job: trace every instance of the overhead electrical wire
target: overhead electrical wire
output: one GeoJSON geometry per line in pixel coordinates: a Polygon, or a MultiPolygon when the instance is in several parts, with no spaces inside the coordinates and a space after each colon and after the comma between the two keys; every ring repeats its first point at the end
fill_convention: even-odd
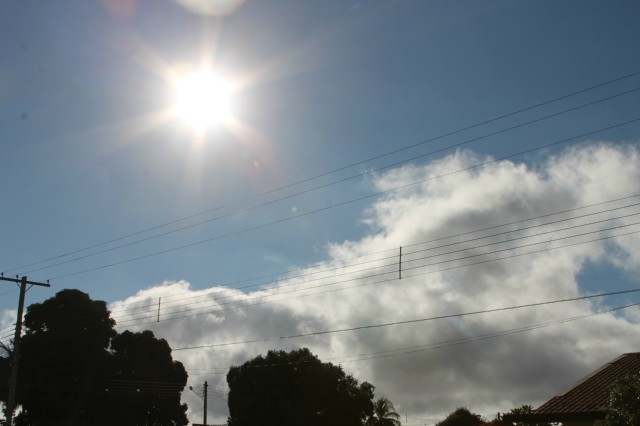
{"type": "MultiPolygon", "coordinates": [[[[343,291],[356,288],[395,281],[398,281],[397,272],[392,271],[368,276],[365,278],[374,278],[389,275],[393,276],[389,278],[381,278],[377,281],[369,282],[335,289],[323,290],[291,297],[257,302],[248,304],[246,301],[235,302],[237,306],[187,314],[163,319],[163,321],[168,321],[203,315],[207,315],[224,312],[241,308],[243,309],[266,304],[277,303],[288,300],[339,291],[343,291]]],[[[602,237],[576,243],[567,244],[560,246],[531,251],[524,253],[516,254],[490,259],[478,261],[471,263],[442,268],[430,271],[408,274],[402,278],[407,279],[430,274],[455,270],[524,256],[534,254],[542,253],[548,251],[577,246],[597,241],[602,241],[634,234],[640,233],[640,231],[632,231],[624,234],[602,237]]],[[[155,324],[156,321],[139,322],[136,320],[135,324],[117,325],[116,328],[122,328],[133,325],[137,326],[155,324]]],[[[408,269],[416,269],[434,265],[440,263],[462,260],[465,258],[461,258],[443,262],[436,262],[432,264],[415,267],[408,269]]],[[[351,280],[346,280],[341,282],[327,284],[323,286],[340,284],[351,280]]],[[[233,304],[231,302],[221,305],[233,304]]]]}
{"type": "MultiPolygon", "coordinates": [[[[590,222],[577,224],[562,228],[558,228],[534,234],[529,234],[514,238],[500,240],[474,246],[469,246],[451,251],[437,253],[417,258],[411,258],[411,255],[458,245],[463,245],[474,241],[485,240],[505,235],[548,226],[596,215],[612,212],[618,210],[637,206],[639,202],[629,205],[612,208],[552,221],[545,222],[530,226],[518,228],[506,231],[427,248],[404,253],[405,260],[400,265],[404,265],[418,261],[466,251],[470,251],[485,247],[502,244],[524,239],[528,239],[569,230],[622,219],[638,215],[639,213],[632,213],[590,222]]],[[[280,291],[286,287],[296,287],[306,283],[322,280],[334,279],[340,276],[351,275],[388,267],[394,268],[389,272],[377,275],[383,275],[395,272],[397,255],[352,264],[302,275],[286,277],[286,280],[297,280],[311,275],[324,274],[337,270],[346,270],[347,272],[336,274],[329,277],[322,276],[304,281],[296,281],[291,284],[283,284],[278,287],[279,293],[260,296],[260,298],[269,298],[288,293],[293,293],[308,290],[319,286],[298,288],[294,290],[285,292],[280,291]],[[374,262],[384,261],[384,260],[394,259],[391,263],[358,270],[349,270],[348,268],[374,262]]],[[[156,317],[156,302],[140,307],[131,307],[127,310],[146,310],[142,312],[131,312],[125,315],[129,317],[138,317],[124,320],[128,323],[140,319],[156,317]],[[152,308],[153,312],[148,311],[152,308]]],[[[230,296],[221,296],[213,300],[209,299],[201,302],[187,303],[180,303],[181,299],[172,303],[179,304],[178,308],[185,306],[192,306],[207,303],[217,307],[227,305],[221,301],[230,296]]],[[[171,301],[163,306],[163,320],[167,320],[167,314],[173,314],[177,312],[193,312],[193,309],[186,309],[182,311],[167,309],[167,305],[172,305],[171,301]]],[[[600,229],[586,233],[567,236],[561,239],[571,238],[621,228],[617,226],[612,228],[600,229]]],[[[369,278],[372,276],[364,276],[326,284],[322,284],[322,286],[339,284],[365,278],[369,278]]],[[[444,237],[434,240],[429,240],[408,245],[404,247],[416,247],[434,241],[447,239],[451,237],[444,237]]],[[[524,246],[505,247],[502,251],[515,250],[524,246]]],[[[112,314],[127,309],[111,310],[112,314]]],[[[533,244],[535,245],[550,242],[547,240],[533,244]]],[[[208,309],[208,306],[196,308],[197,310],[208,309]]],[[[448,259],[446,263],[462,259],[448,259]]],[[[278,281],[263,283],[261,284],[274,284],[278,281]]],[[[119,316],[120,326],[122,326],[122,316],[119,316]]],[[[405,266],[403,270],[407,271],[412,269],[405,266]]],[[[550,215],[542,215],[537,218],[547,217],[550,215]]],[[[505,225],[499,225],[490,228],[497,228],[505,225]]],[[[635,225],[626,223],[625,227],[635,225]]],[[[475,233],[471,231],[463,234],[475,233]]],[[[571,209],[572,210],[583,209],[581,208],[571,209]]],[[[231,303],[242,303],[236,301],[231,303]]],[[[424,267],[424,264],[417,267],[424,267]]]]}
{"type": "MultiPolygon", "coordinates": [[[[467,337],[452,339],[415,346],[335,357],[322,357],[328,362],[340,360],[340,363],[363,361],[378,358],[385,358],[444,348],[533,330],[613,312],[640,305],[640,303],[634,303],[612,308],[606,309],[585,314],[557,320],[467,337]]],[[[577,301],[606,296],[626,294],[640,291],[640,287],[621,291],[541,302],[455,314],[451,314],[391,323],[387,323],[324,331],[266,339],[186,347],[174,348],[174,352],[190,350],[207,349],[214,347],[253,343],[304,337],[315,335],[359,330],[369,328],[378,328],[411,323],[431,321],[450,318],[489,313],[568,302],[577,301]]],[[[175,383],[116,380],[106,380],[106,384],[121,383],[132,384],[137,391],[131,391],[139,393],[143,384],[152,384],[158,388],[172,389],[179,385],[175,383]]],[[[304,363],[289,362],[254,366],[249,366],[253,368],[272,367],[304,363]]],[[[104,390],[105,386],[98,378],[96,388],[104,390]]],[[[64,385],[64,380],[53,384],[64,385]]],[[[211,374],[225,374],[221,372],[211,374]]],[[[222,370],[218,367],[213,369],[222,370]]]]}
{"type": "MultiPolygon", "coordinates": [[[[212,397],[217,399],[221,399],[227,401],[226,397],[226,393],[212,389],[209,388],[207,392],[208,396],[208,397],[212,397]]],[[[191,385],[189,389],[196,393],[197,395],[202,397],[204,392],[204,386],[202,385],[191,385]]]]}
{"type": "MultiPolygon", "coordinates": [[[[141,396],[154,395],[173,395],[184,390],[185,385],[179,382],[159,381],[118,379],[101,377],[86,377],[78,381],[74,378],[69,377],[65,375],[48,375],[42,377],[41,375],[36,382],[25,380],[18,380],[18,386],[21,387],[32,384],[39,386],[47,385],[54,386],[61,391],[81,389],[82,392],[97,393],[101,393],[105,395],[128,395],[133,396],[137,395],[141,396]]],[[[27,366],[34,365],[31,363],[23,363],[27,366]]]]}
{"type": "MultiPolygon", "coordinates": [[[[345,258],[334,259],[330,261],[319,262],[308,266],[296,268],[271,274],[230,282],[224,284],[228,289],[213,288],[210,292],[184,297],[178,296],[191,294],[191,292],[186,292],[168,295],[163,295],[164,305],[171,304],[174,299],[183,300],[204,297],[213,294],[217,295],[224,293],[278,283],[290,279],[304,277],[312,274],[290,275],[297,272],[323,267],[385,253],[393,252],[397,254],[398,246],[388,249],[345,258]],[[235,285],[274,277],[278,279],[237,287],[235,285]]],[[[403,248],[407,248],[450,239],[527,222],[576,211],[639,197],[640,194],[633,194],[628,196],[563,210],[500,224],[435,238],[411,244],[404,244],[403,248]]],[[[125,309],[120,303],[118,309],[111,310],[112,313],[133,309],[146,309],[157,306],[156,301],[150,302],[134,302],[124,303],[125,309]]],[[[567,221],[639,205],[635,203],[627,206],[618,207],[563,219],[563,221],[567,221]]],[[[535,226],[515,229],[508,232],[516,232],[535,227],[535,226]]],[[[489,238],[500,234],[490,234],[482,238],[489,238]]],[[[328,271],[345,268],[341,267],[328,269],[328,271]]],[[[463,243],[471,240],[464,240],[457,243],[463,243]]]]}
{"type": "Polygon", "coordinates": [[[173,386],[169,385],[148,386],[132,385],[120,385],[106,381],[103,383],[92,383],[84,381],[77,382],[72,379],[60,379],[58,380],[46,378],[40,378],[37,382],[19,381],[18,386],[30,385],[30,384],[42,386],[47,385],[54,386],[61,391],[66,390],[73,390],[81,388],[82,392],[95,393],[102,393],[105,395],[154,395],[174,395],[178,392],[182,392],[182,388],[177,385],[173,386]]]}
{"type": "Polygon", "coordinates": [[[1,329],[0,328],[0,333],[4,333],[8,331],[9,330],[13,330],[16,324],[17,323],[13,323],[9,325],[1,329]]]}
{"type": "MultiPolygon", "coordinates": [[[[387,268],[392,268],[391,271],[381,274],[398,273],[397,264],[406,265],[413,262],[469,251],[473,251],[481,248],[498,245],[520,240],[532,238],[577,228],[615,220],[622,218],[640,215],[640,212],[627,215],[568,227],[510,239],[497,241],[471,247],[466,247],[442,253],[438,253],[414,259],[405,260],[400,262],[397,261],[397,256],[392,257],[393,261],[389,263],[368,268],[336,274],[329,277],[320,277],[300,282],[296,282],[279,286],[277,290],[287,287],[294,287],[311,282],[333,279],[341,276],[357,274],[378,269],[387,268]]],[[[498,252],[514,250],[535,245],[546,244],[553,242],[575,237],[588,235],[636,225],[640,224],[639,222],[623,225],[567,236],[560,238],[542,241],[524,245],[506,248],[490,252],[490,254],[494,254],[498,252]]],[[[319,287],[317,286],[312,286],[293,290],[260,296],[260,298],[268,298],[288,293],[293,293],[319,287]]],[[[236,296],[235,295],[219,297],[214,300],[210,300],[203,302],[218,306],[226,304],[220,302],[225,299],[236,296]]],[[[165,307],[163,314],[164,316],[182,312],[192,312],[190,308],[182,311],[169,310],[165,307]]],[[[446,263],[477,256],[482,256],[488,253],[481,253],[461,258],[445,260],[441,263],[446,263]]],[[[443,247],[433,247],[435,248],[424,249],[406,253],[405,256],[432,250],[443,247]]],[[[128,316],[141,315],[145,318],[149,318],[149,312],[136,312],[127,314],[128,316]]],[[[338,282],[341,283],[348,282],[370,277],[371,276],[364,276],[338,282]]],[[[403,266],[404,271],[410,270],[414,268],[403,266]]],[[[201,307],[195,309],[208,309],[208,307],[201,307]]],[[[332,285],[333,283],[328,284],[321,284],[321,286],[332,285]]],[[[188,304],[188,305],[200,304],[200,302],[188,304]]],[[[377,259],[373,261],[387,260],[385,259],[377,259]]],[[[424,267],[424,265],[419,265],[418,268],[424,267]]],[[[230,303],[239,303],[237,300],[230,303]]],[[[177,305],[181,307],[187,304],[177,305]]],[[[294,276],[291,280],[295,280],[294,276]]],[[[463,242],[455,244],[462,244],[463,242]]]]}
{"type": "MultiPolygon", "coordinates": [[[[243,308],[268,303],[274,303],[295,298],[295,297],[273,300],[257,303],[247,303],[257,299],[271,299],[289,293],[294,293],[311,290],[316,288],[336,285],[363,279],[394,274],[393,278],[366,284],[367,285],[395,280],[396,269],[392,269],[391,271],[387,272],[334,282],[324,283],[319,285],[282,292],[236,301],[225,303],[219,303],[224,297],[210,302],[219,309],[213,310],[206,307],[202,307],[180,311],[163,312],[163,321],[176,319],[204,314],[208,314],[226,311],[235,307],[221,309],[219,308],[228,305],[242,305],[243,308]],[[182,312],[188,312],[188,315],[176,316],[171,314],[181,313],[182,312]],[[205,312],[198,312],[205,309],[205,312]],[[166,316],[169,312],[169,317],[166,316]]],[[[525,247],[542,244],[546,244],[552,242],[611,230],[636,225],[634,224],[627,224],[579,234],[570,235],[555,239],[549,240],[518,246],[508,247],[504,249],[451,259],[433,263],[404,268],[406,278],[410,278],[406,272],[415,269],[477,257],[500,252],[510,251],[525,247]]],[[[467,247],[463,249],[451,252],[439,253],[415,259],[409,259],[402,263],[408,263],[435,257],[444,256],[456,252],[477,250],[478,248],[510,242],[521,239],[537,237],[544,234],[556,233],[570,229],[592,225],[606,221],[611,221],[618,220],[622,218],[636,215],[639,213],[635,213],[616,217],[613,217],[593,222],[585,223],[564,228],[552,230],[537,234],[527,235],[509,240],[502,240],[479,246],[467,247]]],[[[155,318],[155,313],[150,315],[147,313],[133,313],[128,316],[138,315],[138,317],[123,321],[119,318],[120,323],[119,328],[131,325],[136,325],[149,324],[150,322],[142,323],[138,322],[147,318],[155,318]]],[[[325,277],[321,279],[335,278],[336,276],[349,275],[387,267],[394,267],[397,263],[394,261],[393,263],[372,268],[334,275],[333,277],[325,277]]],[[[564,219],[561,221],[567,221],[620,209],[621,207],[615,208],[564,219]]],[[[506,233],[522,231],[522,230],[545,226],[559,222],[560,221],[553,221],[544,223],[531,227],[527,227],[513,230],[506,233]]],[[[455,242],[455,244],[463,244],[477,240],[478,238],[455,242]]],[[[488,239],[505,233],[499,233],[482,237],[479,239],[488,239]]],[[[327,293],[328,291],[324,291],[319,293],[306,294],[297,297],[304,297],[315,294],[327,293]]],[[[406,256],[424,251],[425,250],[419,250],[406,253],[406,256]]],[[[329,291],[337,291],[356,287],[360,286],[353,286],[329,291]]],[[[443,247],[436,246],[429,249],[432,250],[443,247]]],[[[422,245],[425,243],[416,243],[412,246],[422,245]]],[[[317,281],[317,279],[313,279],[306,282],[317,281]]],[[[634,204],[623,207],[631,207],[636,205],[634,204]]],[[[302,283],[298,282],[293,285],[299,285],[302,283]]],[[[611,236],[612,239],[618,236],[611,236]]],[[[448,244],[444,246],[450,246],[452,244],[448,244]]],[[[430,273],[439,271],[430,271],[430,273]]],[[[593,239],[586,242],[594,241],[593,239]]],[[[501,259],[493,259],[492,261],[501,259]]],[[[595,240],[602,240],[600,238],[595,240]]]]}
{"type": "Polygon", "coordinates": [[[585,300],[596,298],[640,292],[640,288],[635,288],[619,291],[552,300],[505,307],[494,308],[454,314],[448,314],[414,319],[375,324],[365,325],[335,329],[318,331],[258,339],[198,345],[178,348],[172,348],[173,352],[188,350],[218,347],[260,343],[293,339],[323,335],[388,327],[398,325],[402,325],[420,323],[452,318],[456,318],[491,313],[501,312],[526,308],[543,306],[547,305],[585,300]]]}
{"type": "MultiPolygon", "coordinates": [[[[237,306],[225,309],[209,310],[203,312],[165,318],[164,321],[173,320],[188,317],[192,317],[204,314],[209,314],[222,312],[240,307],[244,308],[271,303],[276,303],[295,298],[306,297],[331,292],[340,291],[393,281],[397,281],[396,271],[389,272],[371,275],[365,278],[377,277],[391,274],[395,274],[392,278],[382,279],[378,281],[364,283],[337,289],[325,290],[293,297],[258,302],[250,304],[246,303],[246,300],[241,302],[242,306],[237,306]]],[[[498,258],[482,260],[477,262],[462,265],[458,265],[425,272],[420,272],[406,275],[406,279],[429,274],[463,268],[508,259],[569,247],[580,245],[595,241],[600,241],[638,233],[639,231],[635,231],[620,235],[612,235],[565,245],[564,246],[550,247],[539,250],[505,256],[498,258]]],[[[407,268],[407,270],[413,270],[429,266],[483,256],[503,251],[508,251],[513,249],[505,249],[491,252],[467,256],[460,258],[407,268]]],[[[334,285],[354,280],[344,280],[346,281],[336,283],[322,284],[312,288],[325,287],[329,285],[334,285]]],[[[137,326],[156,323],[156,321],[142,322],[137,321],[133,324],[137,326]]],[[[49,335],[60,335],[65,333],[57,332],[49,332],[49,335]]],[[[122,328],[131,325],[122,325],[122,323],[115,328],[122,328]]],[[[576,236],[567,236],[559,239],[572,238],[576,236]]],[[[275,294],[276,297],[282,294],[275,294]]],[[[535,244],[525,245],[530,246],[535,244]]],[[[547,243],[548,241],[540,243],[547,243]]],[[[232,304],[232,302],[225,304],[232,304]]]]}
{"type": "MultiPolygon", "coordinates": [[[[335,181],[272,200],[267,201],[251,207],[234,211],[227,214],[178,228],[102,250],[52,264],[32,269],[25,272],[24,275],[62,265],[79,261],[148,241],[196,227],[222,219],[232,217],[288,199],[292,198],[334,185],[375,173],[413,161],[456,148],[493,136],[500,134],[573,111],[597,104],[620,96],[640,91],[640,87],[603,98],[575,107],[522,123],[487,134],[473,138],[423,154],[375,169],[370,170],[335,181]]],[[[13,267],[11,270],[18,269],[13,267]]]]}
{"type": "Polygon", "coordinates": [[[263,192],[259,194],[243,199],[239,201],[223,205],[194,214],[180,218],[138,231],[121,236],[104,242],[99,243],[27,264],[7,269],[5,271],[12,271],[29,267],[50,261],[62,258],[88,250],[119,241],[180,222],[225,208],[239,205],[245,202],[304,183],[382,158],[410,149],[447,137],[528,111],[602,87],[640,75],[640,71],[638,71],[619,77],[576,91],[563,95],[502,115],[471,125],[433,137],[417,143],[400,148],[353,163],[289,184],[263,192]]]}
{"type": "MultiPolygon", "coordinates": [[[[417,253],[425,251],[431,251],[448,247],[509,234],[542,227],[605,213],[626,208],[638,206],[640,203],[633,204],[567,218],[511,230],[493,234],[436,246],[404,253],[405,257],[417,253]]],[[[280,283],[306,277],[358,266],[391,259],[397,259],[399,255],[395,254],[394,255],[350,264],[347,266],[344,265],[312,272],[300,275],[289,275],[278,280],[268,281],[240,288],[225,290],[215,293],[217,302],[228,297],[219,297],[221,293],[233,293],[237,290],[280,283]]],[[[566,228],[557,229],[537,234],[526,235],[517,239],[529,238],[550,233],[571,229],[580,226],[586,226],[613,220],[630,217],[640,213],[629,214],[573,226],[566,228]]],[[[143,306],[122,308],[110,311],[114,313],[127,310],[137,309],[146,310],[157,307],[155,303],[147,303],[143,306]]],[[[174,301],[165,302],[163,306],[166,313],[166,307],[180,302],[183,300],[206,296],[199,295],[185,298],[174,301]]],[[[426,241],[404,245],[403,248],[408,248],[427,244],[435,240],[428,240],[426,241]]],[[[516,239],[501,240],[490,244],[505,243],[516,239]]],[[[304,282],[315,281],[319,279],[325,279],[325,277],[321,277],[304,282]]],[[[461,249],[462,250],[474,249],[483,246],[476,246],[476,247],[461,249]]],[[[397,254],[398,247],[392,250],[397,254]]],[[[361,272],[359,271],[354,271],[346,274],[361,272]]],[[[398,265],[395,261],[391,265],[398,265]]],[[[290,285],[299,285],[299,282],[290,285]]],[[[283,285],[278,288],[281,288],[289,285],[283,285]]],[[[448,239],[452,237],[446,237],[442,239],[448,239]]],[[[501,227],[506,225],[498,225],[501,227]]]]}
{"type": "Polygon", "coordinates": [[[229,237],[268,227],[273,225],[290,221],[328,210],[388,194],[403,189],[422,183],[454,174],[479,168],[488,165],[562,144],[575,140],[624,126],[640,122],[640,118],[626,121],[588,132],[572,137],[560,140],[491,160],[478,163],[471,166],[435,176],[430,177],[394,188],[378,192],[317,209],[312,210],[240,230],[224,234],[182,245],[146,254],[99,266],[57,276],[51,279],[57,280],[92,272],[165,254],[229,237]]]}
{"type": "MultiPolygon", "coordinates": [[[[473,336],[463,337],[413,346],[350,355],[334,356],[326,356],[318,355],[326,362],[337,362],[341,364],[351,362],[357,362],[380,358],[386,358],[440,349],[516,334],[566,323],[627,309],[631,307],[640,306],[639,302],[591,312],[584,314],[540,323],[532,324],[520,327],[496,331],[473,336]]],[[[278,363],[246,366],[249,368],[259,368],[278,367],[302,364],[306,363],[305,361],[295,362],[278,363]]],[[[219,370],[208,374],[214,375],[226,374],[230,366],[226,367],[212,367],[212,370],[219,370]]],[[[195,350],[202,349],[210,349],[208,348],[198,348],[195,350]]],[[[180,350],[180,347],[173,351],[180,350]]]]}
{"type": "Polygon", "coordinates": [[[606,313],[618,311],[632,307],[640,306],[640,302],[625,305],[610,309],[598,311],[587,314],[527,326],[518,328],[505,330],[471,337],[472,338],[461,338],[437,343],[409,349],[399,353],[374,354],[365,358],[361,358],[353,360],[345,360],[340,362],[342,363],[371,360],[372,359],[385,358],[416,353],[445,348],[453,346],[491,339],[552,326],[583,319],[589,318],[606,313]]]}
{"type": "MultiPolygon", "coordinates": [[[[558,215],[614,202],[626,200],[632,198],[637,198],[640,194],[633,194],[628,196],[592,204],[580,206],[575,208],[558,211],[538,216],[473,230],[428,240],[412,244],[405,244],[404,247],[410,247],[453,238],[498,228],[558,215]]],[[[323,262],[309,266],[294,269],[283,272],[255,277],[225,284],[230,287],[236,284],[253,281],[266,278],[282,276],[286,273],[290,273],[351,260],[392,251],[397,253],[397,247],[394,248],[352,257],[323,262]]],[[[239,290],[281,282],[281,279],[240,287],[236,287],[232,290],[239,290]]],[[[619,209],[620,208],[614,208],[586,215],[576,216],[565,220],[571,220],[577,218],[619,209]]],[[[164,297],[163,307],[167,305],[167,299],[183,294],[191,294],[188,292],[164,297]]],[[[203,297],[207,297],[207,293],[180,299],[181,300],[203,297]]],[[[138,308],[147,308],[157,306],[155,301],[150,304],[146,304],[138,308]]],[[[232,291],[226,290],[215,289],[217,294],[232,291]]],[[[125,308],[115,309],[110,312],[114,313],[126,310],[125,308]]],[[[287,277],[287,279],[304,277],[306,275],[299,275],[297,276],[287,277]]],[[[519,228],[510,232],[514,232],[527,228],[519,228]]],[[[132,304],[140,304],[146,302],[132,302],[132,304]]],[[[4,329],[13,328],[14,324],[4,329]]],[[[465,240],[458,243],[468,242],[470,240],[465,240]]],[[[494,235],[484,236],[488,238],[494,235]]]]}
{"type": "Polygon", "coordinates": [[[15,333],[12,331],[9,333],[7,333],[0,336],[0,341],[5,341],[14,337],[15,333]]]}

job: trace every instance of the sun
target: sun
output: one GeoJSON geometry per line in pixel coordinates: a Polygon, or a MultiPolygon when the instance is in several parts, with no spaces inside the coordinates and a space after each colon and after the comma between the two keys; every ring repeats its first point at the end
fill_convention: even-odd
{"type": "Polygon", "coordinates": [[[174,81],[175,95],[175,101],[173,109],[174,114],[196,130],[204,130],[219,125],[228,123],[232,119],[233,105],[232,99],[233,89],[231,84],[223,78],[207,70],[203,70],[195,73],[178,76],[174,81]]]}

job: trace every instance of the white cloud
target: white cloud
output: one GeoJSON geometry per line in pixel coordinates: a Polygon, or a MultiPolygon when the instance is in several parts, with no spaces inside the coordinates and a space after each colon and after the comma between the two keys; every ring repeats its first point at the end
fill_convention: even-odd
{"type": "MultiPolygon", "coordinates": [[[[7,328],[13,328],[16,323],[17,311],[18,310],[4,310],[1,317],[0,318],[0,328],[4,329],[7,328]]],[[[5,334],[7,333],[2,333],[5,334]]]]}
{"type": "MultiPolygon", "coordinates": [[[[192,290],[187,282],[167,283],[141,291],[126,300],[110,305],[119,324],[134,328],[149,328],[176,348],[214,343],[236,342],[480,310],[584,295],[578,276],[586,262],[599,262],[630,271],[638,271],[640,237],[636,234],[545,251],[541,250],[601,238],[596,231],[640,221],[634,215],[607,222],[594,222],[639,212],[640,208],[631,207],[600,214],[596,212],[639,202],[636,198],[547,217],[539,216],[624,197],[640,186],[640,155],[633,145],[591,144],[573,148],[553,156],[534,169],[507,160],[429,180],[487,159],[464,150],[425,166],[408,166],[377,176],[373,183],[379,191],[424,181],[387,194],[368,208],[363,219],[371,231],[360,240],[329,245],[327,257],[337,263],[315,266],[260,292],[249,294],[221,287],[206,291],[192,290]],[[403,280],[396,279],[398,247],[403,246],[403,280]],[[537,218],[524,223],[472,233],[476,230],[528,218],[537,218]],[[580,219],[534,227],[573,216],[591,214],[580,219]],[[161,296],[161,321],[153,323],[161,296]],[[133,303],[144,305],[131,317],[133,303]],[[519,255],[498,262],[491,258],[519,255]],[[505,234],[522,226],[529,229],[505,234]],[[504,233],[491,238],[479,239],[497,233],[504,233]]],[[[196,386],[207,380],[216,397],[226,393],[225,367],[241,363],[269,349],[307,346],[323,360],[333,359],[360,380],[370,381],[381,395],[389,396],[401,413],[440,418],[462,404],[479,413],[491,414],[525,404],[539,404],[599,365],[623,352],[637,351],[639,309],[605,314],[502,337],[409,354],[351,362],[346,356],[413,347],[481,335],[593,313],[597,309],[636,299],[629,296],[605,303],[595,300],[543,306],[518,310],[300,338],[213,347],[173,352],[190,370],[190,384],[196,386]]],[[[192,419],[200,419],[202,407],[195,396],[185,394],[192,419]]],[[[226,413],[226,401],[212,398],[209,406],[217,412],[226,413]]],[[[604,232],[608,235],[640,230],[637,225],[604,232]]],[[[210,414],[210,418],[224,421],[224,415],[210,414]]],[[[605,292],[609,283],[602,283],[605,292]]]]}

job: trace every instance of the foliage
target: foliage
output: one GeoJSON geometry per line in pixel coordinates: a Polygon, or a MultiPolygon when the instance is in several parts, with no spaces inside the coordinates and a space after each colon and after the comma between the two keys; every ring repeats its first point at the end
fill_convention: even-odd
{"type": "Polygon", "coordinates": [[[33,426],[88,424],[96,426],[109,425],[187,425],[186,405],[180,404],[180,394],[186,383],[187,375],[182,365],[172,360],[171,351],[166,341],[155,338],[151,332],[133,333],[128,331],[118,334],[114,329],[115,323],[103,301],[93,301],[87,294],[77,290],[64,290],[44,302],[29,306],[24,320],[25,332],[21,346],[20,370],[18,378],[17,401],[23,408],[23,414],[16,417],[16,423],[33,426]]]}
{"type": "Polygon", "coordinates": [[[227,376],[229,388],[228,402],[229,406],[228,426],[296,426],[300,425],[313,426],[327,425],[344,426],[359,426],[373,413],[373,386],[366,382],[360,383],[350,375],[346,375],[340,366],[322,362],[306,348],[290,351],[269,351],[265,357],[261,355],[239,366],[232,367],[227,376]]]}
{"type": "Polygon", "coordinates": [[[381,397],[374,401],[373,410],[373,415],[366,421],[366,426],[401,426],[400,415],[397,413],[393,404],[390,400],[384,397],[381,397]]]}
{"type": "Polygon", "coordinates": [[[464,407],[459,407],[451,413],[442,421],[436,424],[436,426],[478,426],[484,423],[483,419],[480,415],[473,413],[464,407]]]}
{"type": "Polygon", "coordinates": [[[640,425],[640,374],[630,374],[622,377],[612,384],[610,389],[609,402],[605,424],[612,426],[633,426],[640,425]]]}
{"type": "Polygon", "coordinates": [[[187,374],[182,364],[172,359],[171,349],[165,339],[156,339],[151,331],[146,331],[139,333],[125,331],[111,340],[112,360],[110,364],[111,374],[118,382],[112,382],[116,394],[111,396],[111,405],[119,407],[114,413],[118,418],[110,424],[125,425],[136,425],[187,424],[186,413],[186,405],[180,402],[181,393],[186,383],[187,374]],[[117,392],[119,385],[136,382],[135,397],[123,399],[121,394],[117,392]]]}
{"type": "MultiPolygon", "coordinates": [[[[509,414],[521,415],[524,414],[531,414],[534,410],[532,406],[530,405],[522,405],[521,407],[515,408],[511,410],[510,410],[509,414]]],[[[516,426],[551,426],[551,423],[515,423],[516,426]]]]}
{"type": "MultiPolygon", "coordinates": [[[[9,382],[11,371],[11,360],[13,353],[13,345],[0,342],[0,384],[5,384],[9,382]]],[[[8,397],[8,386],[0,386],[0,401],[7,401],[8,397]]],[[[0,426],[2,425],[0,420],[0,426]]],[[[5,414],[6,417],[6,411],[5,414]]]]}

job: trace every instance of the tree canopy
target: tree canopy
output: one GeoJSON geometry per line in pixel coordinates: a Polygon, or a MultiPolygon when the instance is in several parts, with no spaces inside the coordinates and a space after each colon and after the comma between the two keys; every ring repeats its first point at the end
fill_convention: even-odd
{"type": "Polygon", "coordinates": [[[366,422],[366,426],[399,426],[401,425],[399,413],[395,410],[394,404],[388,399],[384,397],[381,397],[374,401],[373,414],[366,422]]]}
{"type": "MultiPolygon", "coordinates": [[[[511,409],[508,414],[522,415],[523,414],[530,414],[534,412],[533,406],[525,404],[519,407],[511,409]]],[[[518,426],[551,426],[551,424],[546,422],[536,423],[524,423],[516,422],[515,425],[518,426]]]]}
{"type": "MultiPolygon", "coordinates": [[[[186,384],[187,374],[181,363],[173,361],[170,348],[165,340],[155,338],[152,332],[135,333],[128,331],[118,334],[105,302],[91,300],[87,294],[77,290],[63,290],[44,302],[30,305],[25,316],[25,332],[22,339],[16,402],[22,406],[24,412],[16,418],[16,425],[115,425],[187,425],[186,405],[180,403],[180,395],[186,384]]],[[[0,399],[6,396],[6,381],[1,384],[0,399]]],[[[10,361],[6,356],[0,366],[8,368],[10,361]]]]}
{"type": "Polygon", "coordinates": [[[482,417],[478,414],[473,413],[465,407],[459,407],[451,413],[443,420],[435,425],[438,426],[478,426],[484,423],[482,417]]]}
{"type": "Polygon", "coordinates": [[[640,424],[640,374],[626,375],[615,381],[611,387],[609,395],[609,402],[605,424],[612,426],[627,426],[640,424]]]}
{"type": "Polygon", "coordinates": [[[265,426],[296,426],[300,425],[317,426],[325,425],[346,426],[361,426],[373,413],[374,386],[366,382],[360,383],[350,375],[345,374],[341,367],[322,362],[306,348],[290,351],[269,351],[265,357],[261,355],[239,366],[232,367],[227,375],[229,411],[228,426],[251,426],[259,424],[265,426]]]}
{"type": "MultiPolygon", "coordinates": [[[[10,377],[11,364],[10,362],[12,355],[13,351],[13,347],[11,345],[1,342],[0,343],[0,401],[8,401],[8,386],[4,386],[1,384],[8,384],[10,377]]],[[[3,411],[6,417],[7,414],[5,406],[3,411]]],[[[0,421],[0,425],[3,425],[2,421],[0,421]]]]}

